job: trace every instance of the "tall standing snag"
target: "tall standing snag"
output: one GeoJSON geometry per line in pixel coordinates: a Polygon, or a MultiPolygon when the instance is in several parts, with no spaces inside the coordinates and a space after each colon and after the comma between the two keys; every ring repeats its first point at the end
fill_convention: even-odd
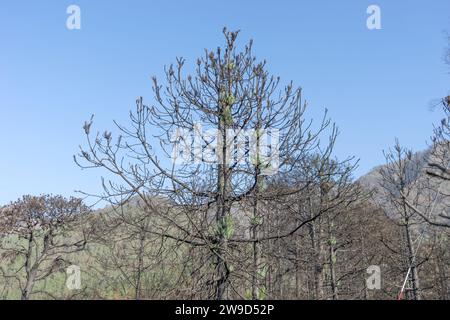
{"type": "Polygon", "coordinates": [[[325,115],[316,128],[305,118],[306,104],[302,100],[300,88],[294,88],[292,82],[279,90],[280,78],[269,75],[265,61],[258,63],[252,52],[252,41],[240,52],[236,43],[238,32],[230,32],[224,29],[225,46],[212,51],[205,50],[204,57],[198,58],[193,75],[185,75],[185,59],[178,58],[176,64],[165,69],[166,84],[162,85],[153,77],[154,105],[144,105],[142,98],[138,98],[135,112],[130,113],[131,126],[116,125],[120,136],[114,142],[110,131],[92,138],[90,131],[92,122],[87,122],[84,127],[88,143],[75,160],[82,168],[101,167],[120,180],[103,181],[104,192],[101,197],[105,199],[115,198],[130,199],[138,195],[143,204],[156,209],[151,211],[155,222],[145,231],[197,249],[200,262],[191,273],[196,276],[193,296],[215,298],[243,297],[242,289],[232,283],[234,278],[245,278],[249,270],[243,270],[244,263],[238,256],[244,246],[252,245],[252,254],[245,258],[251,261],[253,275],[249,280],[253,299],[258,297],[260,279],[256,274],[261,266],[262,242],[290,236],[308,222],[299,223],[283,233],[263,234],[259,231],[265,220],[260,208],[262,202],[294,195],[303,188],[276,189],[264,190],[265,183],[304,165],[309,155],[316,152],[323,158],[330,157],[337,132],[325,115]],[[152,201],[153,197],[164,197],[171,203],[173,210],[159,212],[152,201]],[[331,132],[327,144],[320,146],[319,136],[330,126],[331,132]],[[272,140],[270,146],[263,143],[266,139],[272,140]],[[204,259],[206,254],[208,263],[204,259]]]}

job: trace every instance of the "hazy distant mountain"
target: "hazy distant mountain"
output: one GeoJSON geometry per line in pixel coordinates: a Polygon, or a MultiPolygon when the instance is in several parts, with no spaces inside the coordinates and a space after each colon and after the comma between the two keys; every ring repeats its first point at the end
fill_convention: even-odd
{"type": "MultiPolygon", "coordinates": [[[[407,175],[411,179],[415,179],[419,178],[423,174],[425,174],[424,170],[426,169],[428,162],[429,156],[430,158],[431,149],[423,151],[414,153],[412,159],[415,165],[411,167],[407,175]]],[[[387,165],[379,165],[371,170],[368,174],[361,176],[358,181],[365,187],[372,189],[377,189],[380,187],[381,177],[382,179],[380,171],[387,165]]]]}
{"type": "MultiPolygon", "coordinates": [[[[444,182],[430,177],[426,172],[428,165],[432,160],[432,149],[430,148],[424,151],[417,152],[412,155],[412,160],[406,174],[408,185],[412,188],[411,197],[418,203],[418,207],[424,211],[428,210],[433,212],[433,216],[443,213],[447,215],[450,208],[450,182],[444,182]],[[436,189],[442,194],[436,196],[436,189]]],[[[386,197],[386,192],[381,185],[382,179],[381,172],[387,165],[381,165],[376,167],[358,180],[360,184],[368,189],[373,191],[373,201],[375,202],[388,212],[390,211],[389,202],[386,197]]]]}

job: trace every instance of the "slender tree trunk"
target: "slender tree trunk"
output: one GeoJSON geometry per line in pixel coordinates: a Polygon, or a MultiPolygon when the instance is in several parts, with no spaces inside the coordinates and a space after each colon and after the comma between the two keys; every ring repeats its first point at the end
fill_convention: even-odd
{"type": "Polygon", "coordinates": [[[332,227],[333,229],[332,222],[328,220],[329,234],[329,257],[330,275],[330,279],[332,292],[332,296],[333,300],[337,300],[338,298],[338,290],[337,286],[335,270],[336,258],[335,250],[334,248],[336,239],[334,238],[332,227]]]}
{"type": "MultiPolygon", "coordinates": [[[[253,242],[253,259],[252,286],[252,299],[255,300],[259,299],[259,285],[260,281],[259,276],[260,252],[259,243],[257,242],[253,242]]],[[[256,230],[253,230],[255,239],[258,235],[256,230]]]]}
{"type": "Polygon", "coordinates": [[[412,287],[412,299],[415,300],[419,300],[421,299],[419,289],[419,278],[417,270],[417,268],[415,265],[415,261],[413,244],[411,236],[411,232],[410,228],[409,219],[406,219],[405,228],[406,238],[407,242],[408,258],[408,263],[411,269],[410,278],[411,283],[412,287]]]}
{"type": "MultiPolygon", "coordinates": [[[[276,242],[277,246],[277,252],[276,263],[277,267],[276,278],[277,299],[283,299],[283,282],[282,265],[281,258],[282,252],[281,243],[278,239],[276,242]]],[[[281,235],[280,234],[280,223],[278,219],[277,221],[277,236],[281,235]]]]}
{"type": "MultiPolygon", "coordinates": [[[[366,268],[368,267],[368,262],[366,250],[365,245],[365,239],[363,227],[364,226],[364,222],[360,219],[359,220],[359,239],[361,246],[361,253],[363,266],[366,268]]],[[[363,294],[363,300],[367,300],[369,296],[369,294],[365,277],[363,277],[363,289],[364,287],[363,294]]]]}
{"type": "Polygon", "coordinates": [[[142,230],[140,236],[139,245],[138,262],[138,266],[136,278],[135,300],[140,300],[141,298],[142,284],[142,272],[144,263],[145,245],[145,232],[146,231],[142,230]]]}
{"type": "Polygon", "coordinates": [[[296,242],[295,261],[295,294],[297,299],[301,298],[300,297],[300,290],[301,284],[300,277],[301,279],[300,268],[300,261],[299,263],[300,257],[300,251],[298,241],[296,238],[296,242]]]}
{"type": "Polygon", "coordinates": [[[318,224],[320,224],[320,219],[310,224],[310,232],[311,242],[313,250],[313,257],[314,291],[314,299],[319,300],[323,299],[323,267],[322,256],[323,246],[320,240],[321,238],[321,234],[320,230],[321,228],[319,225],[319,230],[316,230],[318,224]]]}
{"type": "Polygon", "coordinates": [[[226,292],[228,285],[229,271],[226,259],[228,244],[225,233],[225,229],[229,221],[227,219],[230,214],[230,209],[228,201],[229,190],[229,175],[227,161],[227,132],[225,122],[225,116],[223,109],[219,122],[219,129],[221,141],[219,146],[221,154],[219,158],[218,171],[218,196],[217,203],[216,222],[219,227],[219,231],[217,236],[216,263],[215,296],[216,301],[226,299],[226,292]]]}
{"type": "Polygon", "coordinates": [[[335,267],[335,255],[333,246],[330,246],[329,249],[329,253],[330,273],[330,279],[332,292],[332,296],[333,300],[337,300],[338,298],[338,289],[336,280],[335,267]]]}
{"type": "Polygon", "coordinates": [[[23,300],[29,300],[29,298],[33,288],[36,275],[36,267],[34,263],[32,261],[34,234],[32,231],[29,235],[28,240],[28,245],[27,252],[25,257],[25,261],[26,281],[25,286],[22,291],[21,298],[23,300]]]}
{"type": "MultiPolygon", "coordinates": [[[[261,217],[259,210],[259,196],[261,185],[263,182],[263,178],[261,175],[261,162],[262,158],[260,154],[261,152],[260,140],[261,130],[261,104],[258,102],[257,113],[256,140],[255,177],[255,183],[256,183],[254,195],[253,212],[253,224],[252,229],[253,235],[253,239],[258,239],[259,235],[259,227],[262,222],[261,217]]],[[[259,280],[260,269],[259,271],[261,258],[260,245],[256,240],[253,244],[253,261],[252,284],[252,299],[255,300],[259,299],[260,285],[260,278],[259,280]]]]}

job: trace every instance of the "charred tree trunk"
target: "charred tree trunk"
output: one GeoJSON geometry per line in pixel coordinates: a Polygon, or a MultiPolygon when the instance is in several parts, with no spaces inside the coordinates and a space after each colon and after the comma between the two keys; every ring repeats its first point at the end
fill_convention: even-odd
{"type": "Polygon", "coordinates": [[[21,298],[23,300],[29,300],[34,284],[35,279],[36,275],[36,267],[34,263],[33,262],[33,251],[34,233],[32,232],[31,231],[28,237],[28,243],[27,252],[25,256],[25,263],[26,279],[24,288],[22,289],[21,298]]]}
{"type": "Polygon", "coordinates": [[[408,216],[405,220],[405,230],[407,249],[408,259],[408,263],[411,269],[410,275],[411,289],[411,298],[414,300],[420,300],[421,298],[419,290],[420,290],[419,282],[419,278],[417,268],[415,264],[415,259],[413,243],[411,236],[411,228],[408,216]]]}
{"type": "Polygon", "coordinates": [[[261,104],[259,101],[257,109],[256,141],[255,178],[255,187],[253,209],[253,216],[252,235],[254,240],[253,245],[253,262],[252,285],[252,299],[255,300],[259,299],[260,287],[260,267],[261,259],[260,244],[257,240],[259,236],[259,227],[262,222],[261,219],[261,215],[259,211],[259,194],[261,190],[261,185],[263,182],[263,178],[261,175],[261,164],[262,160],[261,153],[260,137],[261,133],[261,104]]]}
{"type": "Polygon", "coordinates": [[[226,299],[226,292],[228,285],[229,271],[226,258],[228,248],[227,235],[227,228],[229,228],[230,206],[228,202],[229,192],[229,184],[230,180],[227,162],[227,135],[225,110],[222,108],[220,115],[219,124],[220,143],[218,147],[221,153],[219,158],[218,171],[218,193],[216,219],[216,223],[218,227],[217,242],[215,254],[216,256],[216,268],[215,291],[215,300],[221,300],[226,299]]]}
{"type": "Polygon", "coordinates": [[[138,263],[136,277],[135,299],[135,300],[139,300],[141,299],[142,289],[142,275],[144,263],[145,245],[145,230],[141,230],[139,241],[138,263]]]}
{"type": "Polygon", "coordinates": [[[336,277],[335,264],[336,266],[336,256],[335,249],[336,239],[333,234],[333,229],[332,231],[333,226],[331,221],[328,221],[329,231],[328,249],[329,253],[329,257],[330,277],[330,281],[332,292],[332,297],[333,301],[338,299],[338,291],[336,277]]]}
{"type": "Polygon", "coordinates": [[[323,246],[321,242],[321,227],[316,225],[320,223],[320,218],[310,225],[310,234],[311,242],[313,250],[313,271],[314,277],[313,275],[314,281],[314,299],[319,300],[323,299],[324,292],[323,291],[323,264],[322,260],[323,252],[323,246]],[[318,226],[319,230],[316,230],[318,226]]]}

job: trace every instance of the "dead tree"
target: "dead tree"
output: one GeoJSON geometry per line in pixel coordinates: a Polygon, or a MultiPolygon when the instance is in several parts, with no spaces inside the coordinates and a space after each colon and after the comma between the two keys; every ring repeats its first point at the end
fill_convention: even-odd
{"type": "MultiPolygon", "coordinates": [[[[406,263],[404,269],[404,273],[409,275],[409,282],[411,286],[409,291],[412,299],[417,300],[421,298],[419,280],[418,265],[420,264],[416,256],[417,251],[416,249],[414,235],[421,237],[418,232],[421,221],[415,211],[411,209],[408,203],[412,203],[416,207],[423,204],[423,189],[420,184],[421,182],[419,178],[421,173],[420,164],[423,159],[418,158],[411,151],[401,147],[397,140],[394,148],[385,153],[386,161],[386,165],[380,170],[381,176],[381,186],[387,205],[386,214],[392,221],[403,229],[404,242],[403,249],[403,256],[406,263]]],[[[428,213],[430,206],[423,206],[428,213]]]]}
{"type": "Polygon", "coordinates": [[[4,228],[0,251],[2,256],[2,261],[8,261],[7,265],[1,270],[4,277],[11,279],[17,282],[21,292],[21,299],[28,300],[33,293],[38,293],[33,291],[36,283],[43,281],[54,273],[62,270],[68,264],[67,255],[84,250],[89,233],[86,228],[87,224],[86,217],[89,211],[80,199],[73,198],[67,199],[60,196],[42,195],[44,196],[25,196],[21,199],[6,206],[1,210],[0,215],[1,224],[4,228]]]}
{"type": "Polygon", "coordinates": [[[271,298],[281,298],[285,297],[279,289],[285,285],[289,288],[292,275],[295,280],[295,295],[299,298],[301,281],[308,283],[308,293],[307,298],[324,299],[329,296],[325,293],[326,286],[332,287],[333,293],[330,297],[338,298],[338,282],[336,270],[336,257],[345,240],[337,242],[334,232],[334,224],[338,224],[337,218],[344,212],[353,206],[356,201],[363,198],[363,193],[361,189],[352,183],[352,174],[356,164],[349,161],[340,162],[334,159],[316,154],[303,164],[303,169],[292,172],[287,179],[279,182],[279,187],[299,189],[303,186],[302,192],[286,197],[273,200],[273,206],[279,210],[273,210],[271,225],[283,225],[287,229],[307,220],[306,228],[297,234],[285,239],[274,239],[275,249],[270,251],[269,256],[276,263],[271,267],[278,275],[275,281],[278,286],[278,291],[271,292],[271,298]],[[300,270],[306,271],[308,277],[301,277],[300,270]]]}
{"type": "MultiPolygon", "coordinates": [[[[94,137],[90,134],[92,120],[84,125],[88,146],[82,149],[76,161],[83,168],[104,168],[114,177],[113,181],[103,183],[105,191],[101,198],[122,197],[129,199],[138,196],[143,204],[152,207],[149,196],[157,195],[170,201],[174,209],[169,213],[154,213],[165,227],[149,228],[149,232],[199,250],[210,257],[207,263],[202,262],[202,275],[196,289],[200,294],[206,290],[208,298],[223,299],[233,296],[242,297],[242,293],[234,287],[230,277],[239,273],[235,252],[241,246],[253,245],[253,269],[258,268],[260,257],[260,244],[271,239],[287,237],[295,233],[309,221],[314,220],[316,216],[302,222],[283,233],[261,234],[261,225],[254,226],[251,236],[236,231],[246,224],[245,215],[252,207],[246,207],[246,212],[237,212],[236,208],[244,201],[253,204],[253,221],[265,219],[258,213],[261,201],[294,194],[300,190],[277,190],[261,192],[262,176],[277,175],[292,171],[295,166],[301,166],[307,156],[319,148],[319,137],[330,127],[330,139],[321,149],[324,155],[330,155],[337,132],[326,116],[315,126],[305,117],[306,105],[302,99],[301,90],[290,83],[279,90],[280,79],[272,76],[266,71],[266,62],[257,62],[252,53],[252,41],[240,52],[236,43],[238,33],[224,30],[225,46],[213,51],[206,50],[204,56],[198,59],[192,75],[185,74],[185,59],[178,58],[177,63],[165,69],[166,80],[163,86],[153,77],[154,105],[144,105],[142,98],[138,98],[135,112],[130,113],[131,126],[117,124],[118,138],[113,142],[112,133],[107,131],[94,137]],[[268,148],[258,144],[264,138],[273,141],[268,148]],[[212,134],[201,133],[212,129],[212,134]]],[[[259,279],[253,276],[253,297],[256,297],[259,279]]]]}

